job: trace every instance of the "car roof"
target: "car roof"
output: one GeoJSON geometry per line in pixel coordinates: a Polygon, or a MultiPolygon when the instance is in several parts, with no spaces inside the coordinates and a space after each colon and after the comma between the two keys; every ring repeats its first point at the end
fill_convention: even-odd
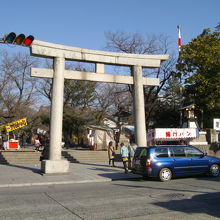
{"type": "Polygon", "coordinates": [[[155,145],[151,146],[143,147],[139,146],[138,148],[150,148],[148,149],[153,148],[167,147],[194,147],[191,145],[155,145]]]}

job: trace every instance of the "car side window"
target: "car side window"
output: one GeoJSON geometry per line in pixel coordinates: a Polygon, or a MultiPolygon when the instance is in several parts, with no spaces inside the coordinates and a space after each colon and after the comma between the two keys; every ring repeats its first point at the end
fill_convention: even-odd
{"type": "Polygon", "coordinates": [[[168,148],[158,148],[155,150],[156,156],[156,157],[160,157],[158,158],[164,157],[162,158],[166,157],[169,157],[168,152],[168,148]]]}
{"type": "Polygon", "coordinates": [[[177,157],[185,157],[186,155],[183,147],[175,147],[173,148],[172,149],[172,156],[177,157]]]}
{"type": "Polygon", "coordinates": [[[190,147],[186,147],[185,150],[186,156],[189,157],[201,157],[201,156],[203,153],[197,149],[190,147]]]}
{"type": "Polygon", "coordinates": [[[143,149],[140,154],[140,158],[148,156],[147,155],[147,149],[143,149]]]}
{"type": "Polygon", "coordinates": [[[137,158],[139,157],[142,150],[141,148],[137,148],[137,151],[136,149],[134,157],[137,158]]]}

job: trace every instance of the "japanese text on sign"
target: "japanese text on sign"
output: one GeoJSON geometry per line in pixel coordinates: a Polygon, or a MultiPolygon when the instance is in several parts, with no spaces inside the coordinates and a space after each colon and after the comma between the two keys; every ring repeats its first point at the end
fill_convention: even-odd
{"type": "Polygon", "coordinates": [[[155,129],[154,133],[155,137],[155,139],[183,139],[194,138],[198,137],[198,130],[193,128],[189,128],[171,129],[164,129],[160,128],[162,129],[155,129]]]}
{"type": "Polygon", "coordinates": [[[6,125],[5,126],[6,131],[9,132],[13,131],[14,130],[18,129],[22,127],[27,126],[27,120],[28,119],[24,118],[22,119],[21,119],[17,121],[9,123],[6,125]]]}

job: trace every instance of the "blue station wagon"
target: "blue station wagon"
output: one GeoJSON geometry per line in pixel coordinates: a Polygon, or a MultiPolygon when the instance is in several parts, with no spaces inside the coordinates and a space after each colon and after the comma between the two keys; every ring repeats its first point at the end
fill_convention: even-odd
{"type": "Polygon", "coordinates": [[[169,181],[173,176],[195,174],[201,174],[206,173],[214,177],[218,176],[220,171],[220,158],[208,156],[197,148],[193,146],[154,146],[150,147],[137,147],[134,157],[133,172],[140,174],[144,177],[156,177],[163,181],[169,181]]]}

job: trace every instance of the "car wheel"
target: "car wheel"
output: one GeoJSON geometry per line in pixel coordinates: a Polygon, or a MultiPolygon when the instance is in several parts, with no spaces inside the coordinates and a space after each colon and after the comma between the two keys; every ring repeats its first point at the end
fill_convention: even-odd
{"type": "Polygon", "coordinates": [[[210,168],[209,172],[210,176],[215,177],[217,177],[219,175],[220,171],[219,165],[215,164],[213,164],[210,168]]]}
{"type": "Polygon", "coordinates": [[[160,171],[159,175],[159,179],[164,182],[167,181],[171,180],[172,176],[172,173],[170,169],[166,168],[162,168],[160,171]]]}

